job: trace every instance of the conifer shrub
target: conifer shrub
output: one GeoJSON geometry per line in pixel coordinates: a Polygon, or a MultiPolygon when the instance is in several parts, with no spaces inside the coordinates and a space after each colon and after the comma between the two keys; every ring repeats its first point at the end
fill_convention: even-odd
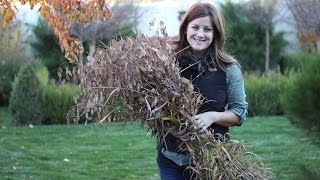
{"type": "Polygon", "coordinates": [[[26,54],[26,49],[27,41],[22,41],[21,36],[22,38],[23,32],[23,28],[21,27],[22,23],[18,20],[10,24],[6,27],[4,27],[1,17],[0,18],[0,106],[8,106],[8,102],[12,88],[11,85],[20,68],[24,63],[29,61],[29,60],[26,54]]]}
{"type": "Polygon", "coordinates": [[[36,70],[36,75],[38,79],[41,86],[44,87],[49,83],[49,72],[47,68],[41,63],[37,62],[36,65],[37,63],[36,70]]]}
{"type": "Polygon", "coordinates": [[[287,87],[288,82],[288,78],[277,73],[273,72],[268,72],[270,73],[260,76],[253,74],[245,74],[245,86],[248,104],[249,104],[249,108],[248,112],[250,116],[276,115],[280,115],[284,113],[283,109],[280,102],[280,98],[285,91],[287,87]]]}
{"type": "Polygon", "coordinates": [[[301,71],[301,69],[304,63],[305,63],[304,61],[308,59],[304,58],[301,58],[306,55],[298,54],[290,54],[292,55],[285,56],[280,60],[278,66],[279,64],[279,69],[282,74],[288,76],[290,76],[296,73],[297,72],[301,71]]]}
{"type": "Polygon", "coordinates": [[[53,29],[48,27],[47,22],[40,18],[37,24],[32,27],[33,34],[35,35],[35,40],[30,44],[37,59],[38,60],[46,66],[49,72],[49,74],[50,78],[54,78],[54,79],[58,80],[57,71],[60,66],[64,67],[63,64],[67,61],[62,52],[60,48],[58,39],[54,34],[53,29]]]}
{"type": "Polygon", "coordinates": [[[24,63],[28,61],[29,60],[25,57],[20,55],[8,55],[0,57],[0,105],[3,106],[7,106],[12,88],[12,84],[14,80],[14,77],[17,75],[20,68],[24,63]]]}
{"type": "Polygon", "coordinates": [[[311,54],[307,55],[301,55],[300,57],[303,62],[302,67],[300,72],[295,75],[288,89],[286,90],[281,102],[282,102],[286,114],[292,122],[298,126],[306,129],[311,131],[318,132],[320,131],[320,95],[319,91],[320,87],[320,54],[311,54]]]}
{"type": "Polygon", "coordinates": [[[40,83],[37,73],[37,68],[39,65],[34,62],[30,62],[21,67],[14,81],[12,90],[11,95],[9,101],[9,109],[13,116],[13,124],[17,125],[36,124],[40,124],[43,116],[41,102],[42,86],[40,83]]]}
{"type": "Polygon", "coordinates": [[[66,116],[68,111],[74,104],[73,96],[77,93],[79,88],[75,85],[69,84],[62,82],[57,83],[53,80],[49,82],[49,73],[47,69],[44,65],[39,63],[39,61],[34,61],[36,62],[29,63],[22,67],[14,81],[13,85],[13,89],[11,95],[9,103],[9,108],[14,118],[14,125],[39,124],[66,124],[67,122],[66,116]]]}

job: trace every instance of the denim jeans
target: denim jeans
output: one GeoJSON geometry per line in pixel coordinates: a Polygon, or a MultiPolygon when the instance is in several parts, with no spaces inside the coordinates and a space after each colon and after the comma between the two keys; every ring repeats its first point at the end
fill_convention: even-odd
{"type": "Polygon", "coordinates": [[[188,180],[195,179],[190,177],[190,172],[189,170],[185,170],[185,168],[178,168],[180,169],[168,167],[163,167],[159,165],[158,165],[160,173],[160,179],[163,180],[188,180]]]}

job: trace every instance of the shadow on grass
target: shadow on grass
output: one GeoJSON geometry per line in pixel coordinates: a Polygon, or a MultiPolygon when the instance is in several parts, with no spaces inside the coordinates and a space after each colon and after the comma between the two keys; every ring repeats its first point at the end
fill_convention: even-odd
{"type": "Polygon", "coordinates": [[[299,180],[303,179],[312,180],[319,180],[320,178],[320,173],[313,169],[308,168],[306,165],[300,165],[299,174],[299,176],[293,178],[293,180],[299,180]]]}
{"type": "Polygon", "coordinates": [[[0,127],[3,126],[7,127],[10,126],[11,126],[12,117],[9,111],[9,108],[5,106],[0,106],[0,127]]]}

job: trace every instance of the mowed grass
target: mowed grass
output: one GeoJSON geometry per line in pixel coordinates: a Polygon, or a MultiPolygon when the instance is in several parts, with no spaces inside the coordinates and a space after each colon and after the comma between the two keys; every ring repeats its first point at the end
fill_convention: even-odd
{"type": "Polygon", "coordinates": [[[127,124],[126,128],[123,128],[121,123],[111,123],[108,128],[91,125],[73,125],[69,126],[65,125],[22,127],[14,127],[0,126],[0,179],[99,179],[111,180],[116,179],[138,179],[159,179],[155,160],[156,154],[156,139],[147,134],[146,130],[142,128],[137,124],[127,124]]]}
{"type": "MultiPolygon", "coordinates": [[[[90,125],[74,125],[70,126],[64,125],[25,127],[11,127],[7,125],[0,125],[0,179],[116,179],[138,179],[159,179],[157,167],[155,159],[156,155],[156,140],[137,124],[127,124],[126,128],[123,128],[121,123],[110,123],[107,128],[90,125]]],[[[291,125],[287,119],[280,117],[260,117],[258,118],[248,118],[246,122],[240,127],[235,127],[231,129],[233,139],[244,141],[248,143],[249,149],[261,157],[266,166],[272,169],[276,176],[276,179],[298,179],[304,176],[300,170],[302,165],[314,171],[320,171],[320,150],[319,146],[312,144],[307,137],[302,132],[291,125]]]]}
{"type": "Polygon", "coordinates": [[[294,127],[290,124],[289,120],[283,117],[256,117],[254,118],[248,118],[241,127],[235,127],[231,128],[231,131],[233,139],[244,141],[249,145],[248,149],[258,155],[266,166],[272,170],[276,177],[276,179],[283,180],[289,180],[293,179],[298,180],[307,179],[305,180],[319,179],[320,165],[320,146],[310,139],[307,134],[303,131],[294,127]],[[307,171],[302,171],[302,169],[307,169],[307,171]]]}

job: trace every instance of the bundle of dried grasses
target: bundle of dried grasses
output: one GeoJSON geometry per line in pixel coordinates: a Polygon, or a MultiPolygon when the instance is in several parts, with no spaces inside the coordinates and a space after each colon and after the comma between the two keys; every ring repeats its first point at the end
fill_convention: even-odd
{"type": "MultiPolygon", "coordinates": [[[[178,131],[185,128],[189,129],[194,122],[189,117],[196,114],[198,108],[203,101],[202,96],[194,91],[191,83],[187,79],[180,77],[180,69],[175,58],[175,54],[167,37],[155,37],[151,38],[139,37],[118,41],[114,40],[106,47],[97,51],[93,57],[89,58],[87,64],[79,67],[78,76],[83,94],[78,100],[77,108],[82,112],[89,114],[96,114],[100,123],[106,120],[112,112],[119,111],[123,106],[124,110],[120,113],[129,115],[129,119],[134,120],[139,119],[142,124],[147,124],[151,131],[156,132],[156,136],[165,136],[168,130],[178,131]],[[121,106],[114,106],[115,103],[121,104],[121,106]]],[[[193,165],[190,167],[196,175],[197,179],[268,179],[270,174],[260,165],[258,161],[251,161],[249,157],[250,153],[246,152],[241,143],[236,143],[232,141],[224,142],[214,139],[211,132],[207,131],[208,132],[195,136],[194,140],[183,142],[181,148],[188,151],[191,156],[193,165]]]]}

